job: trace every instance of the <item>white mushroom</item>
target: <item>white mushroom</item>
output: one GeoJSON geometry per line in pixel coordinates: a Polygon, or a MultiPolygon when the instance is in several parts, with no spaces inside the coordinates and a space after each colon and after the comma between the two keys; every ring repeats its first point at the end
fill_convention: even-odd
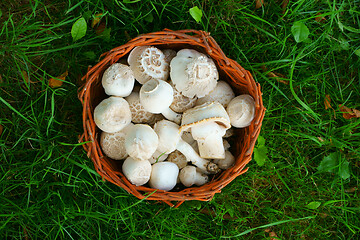
{"type": "Polygon", "coordinates": [[[229,116],[226,111],[222,105],[218,102],[208,102],[206,103],[188,110],[183,113],[182,122],[180,130],[183,131],[187,130],[191,128],[191,132],[194,139],[197,141],[200,155],[202,158],[211,159],[221,159],[225,157],[225,152],[222,138],[225,134],[227,129],[231,128],[229,116]]]}
{"type": "Polygon", "coordinates": [[[175,112],[181,113],[193,107],[194,107],[197,102],[197,97],[190,98],[183,95],[171,84],[172,85],[174,94],[173,93],[174,99],[169,108],[175,112]]]}
{"type": "Polygon", "coordinates": [[[178,114],[171,110],[169,107],[173,101],[173,89],[170,84],[164,81],[160,80],[153,79],[148,81],[141,87],[140,92],[140,102],[144,108],[146,110],[152,113],[160,113],[168,119],[177,123],[180,123],[181,119],[181,114],[178,114]]]}
{"type": "Polygon", "coordinates": [[[209,177],[206,175],[197,171],[196,167],[194,166],[187,166],[182,169],[181,170],[179,175],[180,181],[184,186],[189,187],[195,184],[195,185],[199,186],[203,185],[209,181],[209,177]]]}
{"type": "Polygon", "coordinates": [[[129,96],[124,99],[129,103],[130,110],[132,115],[132,122],[137,123],[147,123],[152,122],[154,118],[154,114],[147,111],[144,108],[140,102],[139,93],[137,92],[132,92],[129,96]]]}
{"type": "Polygon", "coordinates": [[[167,153],[171,153],[177,149],[184,155],[188,161],[190,161],[205,173],[210,174],[217,173],[219,169],[215,164],[211,162],[200,157],[191,146],[182,139],[180,134],[179,127],[176,123],[167,120],[163,120],[155,123],[154,129],[157,134],[159,138],[158,151],[167,153]]]}
{"type": "Polygon", "coordinates": [[[166,160],[168,156],[168,154],[156,150],[153,155],[152,155],[150,159],[148,159],[151,164],[157,163],[158,162],[162,162],[166,160]]]}
{"type": "Polygon", "coordinates": [[[253,98],[249,95],[245,94],[236,97],[230,101],[228,105],[226,110],[230,118],[231,125],[237,128],[243,128],[249,126],[254,118],[255,112],[255,102],[253,98]]]}
{"type": "Polygon", "coordinates": [[[123,129],[117,132],[113,133],[102,132],[100,138],[100,144],[101,148],[105,155],[115,160],[120,160],[124,159],[128,157],[128,155],[125,148],[125,138],[126,134],[133,124],[131,123],[128,125],[123,129]]]}
{"type": "Polygon", "coordinates": [[[119,63],[114,63],[107,69],[105,71],[102,78],[102,85],[107,95],[111,95],[123,97],[129,96],[132,90],[133,90],[135,79],[133,74],[129,66],[119,63]]]}
{"type": "Polygon", "coordinates": [[[226,150],[225,153],[225,158],[223,159],[214,159],[214,163],[216,163],[219,167],[219,168],[223,169],[227,169],[231,167],[235,162],[235,158],[231,153],[231,152],[226,150]]]}
{"type": "Polygon", "coordinates": [[[110,133],[118,132],[128,125],[131,121],[131,112],[128,104],[126,100],[121,97],[112,96],[104,100],[97,105],[94,110],[94,122],[102,131],[110,133]]]}
{"type": "Polygon", "coordinates": [[[229,84],[224,81],[218,81],[216,86],[214,90],[212,91],[207,95],[201,98],[197,99],[196,104],[197,105],[201,105],[207,102],[211,102],[216,101],[220,103],[226,108],[228,104],[235,96],[235,94],[229,84]]]}
{"type": "Polygon", "coordinates": [[[183,49],[178,52],[176,57],[173,58],[170,64],[170,76],[175,88],[185,96],[191,98],[195,96],[199,97],[203,97],[213,90],[216,86],[217,81],[219,76],[216,66],[212,59],[208,57],[204,54],[191,49],[183,49]]]}
{"type": "Polygon", "coordinates": [[[168,191],[172,190],[175,186],[176,185],[179,172],[179,170],[176,164],[175,163],[167,162],[160,162],[152,165],[152,170],[149,182],[150,187],[157,189],[168,191]]]}
{"type": "Polygon", "coordinates": [[[122,172],[131,183],[137,186],[143,185],[147,183],[149,181],[152,169],[151,165],[149,161],[142,161],[136,160],[130,157],[128,157],[124,162],[122,166],[122,172]]]}
{"type": "Polygon", "coordinates": [[[155,152],[157,148],[158,144],[158,137],[154,130],[150,126],[143,124],[137,124],[130,128],[130,129],[126,135],[125,140],[125,148],[130,157],[134,158],[136,160],[141,160],[146,161],[151,158],[151,157],[155,152]]]}
{"type": "Polygon", "coordinates": [[[130,53],[128,57],[128,62],[133,73],[137,81],[142,84],[152,79],[157,79],[166,81],[169,75],[169,64],[165,61],[165,56],[162,51],[155,47],[147,46],[138,46],[133,49],[130,53]]]}

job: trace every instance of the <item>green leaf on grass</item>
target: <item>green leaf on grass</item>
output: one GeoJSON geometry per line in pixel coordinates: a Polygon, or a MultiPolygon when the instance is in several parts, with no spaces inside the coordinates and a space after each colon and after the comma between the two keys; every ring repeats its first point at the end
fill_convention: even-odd
{"type": "Polygon", "coordinates": [[[358,49],[354,51],[355,54],[360,57],[360,49],[358,49]]]}
{"type": "Polygon", "coordinates": [[[82,15],[86,21],[90,20],[90,19],[92,15],[92,11],[89,10],[89,11],[84,12],[82,15]]]}
{"type": "Polygon", "coordinates": [[[86,35],[87,27],[87,25],[84,17],[82,17],[76,21],[73,25],[71,30],[71,34],[74,42],[82,38],[86,35]]]}
{"type": "Polygon", "coordinates": [[[265,139],[261,136],[259,136],[257,141],[258,141],[256,146],[254,149],[254,159],[259,166],[263,166],[267,159],[267,155],[268,151],[267,147],[265,145],[265,139]]]}
{"type": "Polygon", "coordinates": [[[104,30],[100,35],[101,38],[106,41],[110,41],[111,35],[110,36],[111,30],[111,28],[105,28],[104,30]]]}
{"type": "Polygon", "coordinates": [[[152,23],[154,18],[151,12],[143,19],[146,21],[152,23]]]}
{"type": "Polygon", "coordinates": [[[309,34],[310,33],[308,28],[307,27],[304,23],[297,21],[299,22],[295,22],[291,28],[291,31],[295,39],[295,41],[299,43],[304,41],[308,38],[309,34]]]}
{"type": "Polygon", "coordinates": [[[317,209],[321,204],[321,202],[320,202],[315,201],[311,202],[305,206],[309,209],[317,209]]]}
{"type": "Polygon", "coordinates": [[[337,152],[336,152],[329,154],[330,155],[324,157],[317,169],[321,172],[328,172],[335,173],[336,167],[338,166],[339,160],[338,162],[339,157],[337,152]]]}
{"type": "Polygon", "coordinates": [[[198,24],[201,20],[202,16],[203,15],[201,10],[196,6],[192,8],[190,8],[189,12],[190,14],[194,19],[198,24]]]}
{"type": "Polygon", "coordinates": [[[92,51],[86,51],[88,52],[84,52],[83,55],[90,60],[94,60],[96,58],[96,54],[92,51]]]}
{"type": "Polygon", "coordinates": [[[350,176],[349,162],[345,160],[340,166],[339,173],[340,177],[344,179],[345,180],[349,178],[350,176]]]}

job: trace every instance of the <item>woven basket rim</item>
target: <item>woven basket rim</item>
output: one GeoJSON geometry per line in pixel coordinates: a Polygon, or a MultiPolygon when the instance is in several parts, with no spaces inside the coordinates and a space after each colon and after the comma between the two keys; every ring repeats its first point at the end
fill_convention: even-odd
{"type": "Polygon", "coordinates": [[[98,63],[94,66],[89,68],[83,79],[85,82],[79,89],[78,96],[83,106],[83,126],[84,132],[80,137],[79,141],[82,142],[89,158],[93,161],[95,169],[103,178],[112,183],[123,188],[124,190],[140,199],[155,200],[167,203],[168,205],[177,207],[187,200],[193,200],[208,201],[212,199],[214,195],[237,177],[247,171],[246,165],[250,162],[255,143],[260,131],[265,112],[265,107],[263,106],[261,89],[259,84],[255,82],[250,72],[241,67],[237,62],[231,59],[227,58],[217,43],[208,32],[190,29],[173,31],[165,28],[163,31],[148,33],[140,35],[131,40],[127,43],[102,54],[98,63]],[[135,47],[149,45],[165,47],[170,46],[189,46],[193,48],[200,49],[207,54],[213,59],[217,66],[228,78],[226,81],[231,85],[234,90],[247,92],[254,98],[256,109],[255,117],[250,126],[242,130],[240,130],[245,137],[235,143],[237,145],[242,144],[243,148],[236,156],[236,162],[234,166],[214,176],[211,182],[199,187],[191,187],[175,192],[169,192],[158,190],[145,186],[135,186],[130,183],[122,173],[114,168],[115,160],[108,159],[102,152],[98,140],[99,131],[95,125],[93,118],[93,110],[94,106],[91,106],[94,96],[91,96],[91,91],[96,91],[100,81],[102,72],[109,66],[125,56],[135,47]]]}

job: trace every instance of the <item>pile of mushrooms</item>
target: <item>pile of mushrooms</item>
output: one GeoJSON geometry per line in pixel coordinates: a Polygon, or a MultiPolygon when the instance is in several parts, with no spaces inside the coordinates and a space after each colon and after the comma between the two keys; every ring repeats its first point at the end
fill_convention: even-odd
{"type": "Polygon", "coordinates": [[[101,130],[100,145],[104,154],[113,160],[123,160],[122,167],[122,172],[131,183],[137,186],[148,184],[150,187],[166,191],[172,190],[176,185],[181,183],[184,187],[199,186],[207,183],[210,179],[209,175],[215,174],[234,165],[235,159],[229,150],[230,146],[226,138],[232,135],[232,127],[241,128],[249,126],[254,117],[255,109],[254,99],[248,94],[236,96],[229,84],[220,80],[216,65],[210,57],[193,49],[183,49],[177,52],[171,49],[161,50],[152,46],[142,46],[133,48],[127,59],[128,65],[114,62],[102,75],[102,85],[108,97],[98,104],[94,111],[94,121],[101,130]]]}

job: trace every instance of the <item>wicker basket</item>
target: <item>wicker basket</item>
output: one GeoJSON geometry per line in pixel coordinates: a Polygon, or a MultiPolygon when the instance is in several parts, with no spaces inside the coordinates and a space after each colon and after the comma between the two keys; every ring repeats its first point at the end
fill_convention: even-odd
{"type": "Polygon", "coordinates": [[[87,153],[88,157],[92,159],[96,170],[103,178],[112,183],[119,186],[140,199],[155,200],[164,202],[171,206],[177,207],[186,200],[193,200],[208,201],[225,186],[238,176],[246,172],[245,166],[251,159],[254,145],[259,134],[265,111],[262,100],[262,95],[259,84],[255,82],[250,73],[243,68],[235,61],[227,58],[216,42],[207,32],[194,30],[185,30],[175,31],[164,29],[164,31],[150,33],[141,35],[133,39],[124,45],[113,49],[108,52],[101,55],[102,60],[94,66],[88,69],[87,74],[82,78],[86,80],[84,85],[79,89],[79,98],[83,106],[83,124],[84,132],[80,138],[80,142],[87,142],[83,145],[87,153]],[[231,150],[236,159],[234,166],[214,176],[210,182],[202,186],[179,189],[168,192],[151,188],[147,186],[136,186],[131,184],[121,172],[121,167],[122,161],[117,161],[110,159],[103,154],[99,144],[99,136],[100,131],[94,123],[93,114],[94,109],[100,101],[107,97],[101,85],[101,77],[105,69],[122,58],[126,59],[127,55],[135,46],[151,45],[160,48],[171,48],[175,50],[186,48],[191,48],[207,54],[213,59],[219,71],[220,79],[229,83],[232,87],[236,95],[248,93],[255,99],[256,107],[255,117],[250,126],[242,129],[236,129],[235,136],[232,142],[231,150]]]}

